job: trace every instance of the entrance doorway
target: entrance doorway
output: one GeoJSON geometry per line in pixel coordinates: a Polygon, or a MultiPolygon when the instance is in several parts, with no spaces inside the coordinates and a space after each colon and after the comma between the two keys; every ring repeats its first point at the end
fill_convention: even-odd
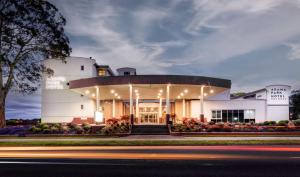
{"type": "Polygon", "coordinates": [[[158,113],[159,111],[158,104],[145,104],[145,103],[141,105],[140,104],[139,111],[140,124],[159,124],[159,120],[158,113]]]}

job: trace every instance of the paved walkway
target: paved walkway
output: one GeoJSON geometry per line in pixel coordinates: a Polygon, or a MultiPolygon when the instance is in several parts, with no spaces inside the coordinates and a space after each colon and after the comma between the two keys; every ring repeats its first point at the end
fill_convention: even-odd
{"type": "Polygon", "coordinates": [[[167,140],[172,140],[176,141],[183,140],[197,140],[199,141],[203,140],[207,141],[208,140],[300,140],[300,137],[254,137],[256,136],[250,137],[188,137],[180,136],[160,135],[133,135],[125,137],[100,138],[102,137],[97,138],[93,137],[79,138],[71,138],[65,137],[67,138],[55,137],[47,138],[49,137],[28,138],[2,138],[2,140],[0,136],[0,142],[11,142],[38,141],[47,141],[51,140],[56,141],[109,141],[114,140],[125,141],[146,140],[161,140],[159,141],[167,140]]]}

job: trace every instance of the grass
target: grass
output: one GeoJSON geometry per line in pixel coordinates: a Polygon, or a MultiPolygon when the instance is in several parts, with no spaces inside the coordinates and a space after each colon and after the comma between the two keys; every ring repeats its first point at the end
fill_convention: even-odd
{"type": "Polygon", "coordinates": [[[52,140],[40,141],[31,140],[33,141],[11,142],[0,142],[0,146],[156,146],[179,145],[300,145],[300,140],[166,140],[129,140],[131,141],[123,140],[112,140],[100,141],[102,140],[96,141],[74,141],[70,140],[64,141],[56,141],[52,140]]]}

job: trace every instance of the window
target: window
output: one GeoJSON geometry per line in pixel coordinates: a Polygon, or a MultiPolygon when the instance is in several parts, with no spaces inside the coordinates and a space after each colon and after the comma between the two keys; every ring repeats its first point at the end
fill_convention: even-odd
{"type": "Polygon", "coordinates": [[[213,110],[212,113],[212,117],[211,121],[217,122],[221,122],[222,121],[221,110],[213,110]]]}
{"type": "Polygon", "coordinates": [[[124,75],[130,75],[130,72],[124,72],[124,75]]]}
{"type": "Polygon", "coordinates": [[[84,108],[84,105],[81,105],[81,110],[85,109],[84,108]]]}
{"type": "Polygon", "coordinates": [[[255,110],[245,110],[244,114],[244,118],[245,122],[255,122],[255,110]]]}
{"type": "Polygon", "coordinates": [[[81,71],[85,70],[84,69],[84,65],[81,65],[81,71]]]}
{"type": "Polygon", "coordinates": [[[218,122],[244,122],[246,123],[251,122],[255,122],[255,110],[212,110],[212,114],[211,121],[218,122]]]}
{"type": "Polygon", "coordinates": [[[100,68],[98,71],[98,76],[106,76],[106,70],[104,68],[100,68]]]}

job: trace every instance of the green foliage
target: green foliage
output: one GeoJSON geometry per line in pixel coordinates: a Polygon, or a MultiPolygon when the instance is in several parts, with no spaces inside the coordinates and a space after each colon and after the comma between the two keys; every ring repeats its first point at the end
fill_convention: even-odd
{"type": "Polygon", "coordinates": [[[279,121],[278,121],[277,125],[280,126],[287,126],[289,122],[289,120],[281,120],[279,121]]]}
{"type": "Polygon", "coordinates": [[[300,119],[297,119],[292,121],[293,122],[295,126],[300,126],[300,119]]]}
{"type": "Polygon", "coordinates": [[[266,126],[275,126],[276,125],[276,121],[265,121],[263,124],[266,126]]]}
{"type": "Polygon", "coordinates": [[[291,97],[291,112],[293,116],[292,118],[295,119],[300,119],[300,90],[296,90],[298,91],[294,91],[291,97]]]}

